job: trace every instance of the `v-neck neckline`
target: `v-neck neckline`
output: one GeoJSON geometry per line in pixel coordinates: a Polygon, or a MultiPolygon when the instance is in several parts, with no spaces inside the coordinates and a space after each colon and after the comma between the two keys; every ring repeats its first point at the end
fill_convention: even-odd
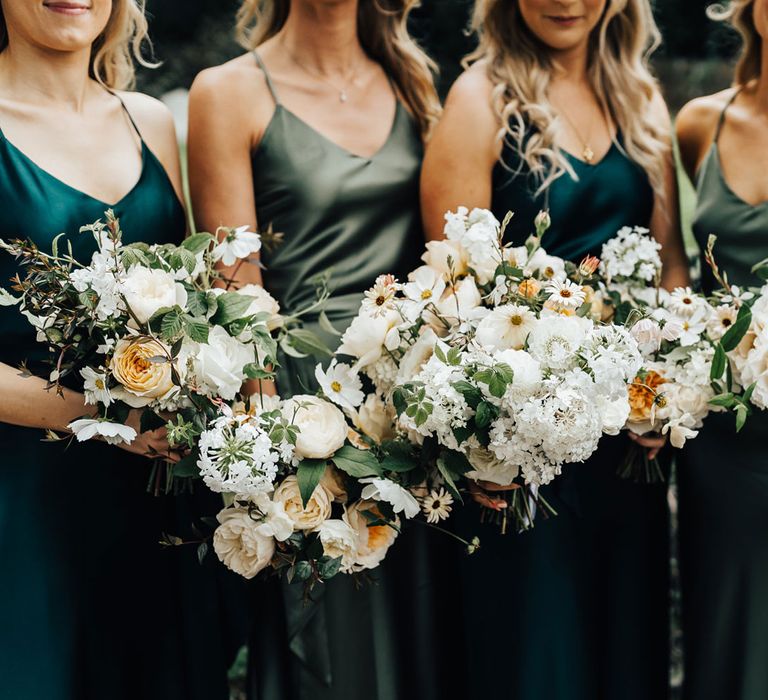
{"type": "Polygon", "coordinates": [[[753,210],[758,210],[768,206],[768,199],[754,204],[747,201],[732,188],[725,176],[723,170],[717,140],[712,143],[712,156],[716,162],[718,179],[725,190],[729,194],[742,205],[753,210]]]}
{"type": "Polygon", "coordinates": [[[2,133],[0,139],[10,148],[23,159],[46,177],[57,185],[88,199],[106,208],[114,208],[124,203],[139,187],[143,183],[147,168],[148,150],[143,139],[141,139],[141,170],[138,178],[134,185],[120,199],[113,203],[109,203],[78,188],[64,181],[39,165],[29,156],[16,146],[2,133]]]}
{"type": "MultiPolygon", "coordinates": [[[[326,143],[347,156],[359,160],[371,162],[381,155],[387,148],[391,142],[395,134],[399,124],[401,109],[401,104],[399,99],[395,98],[395,110],[389,131],[386,138],[381,145],[373,154],[368,156],[355,153],[334,141],[280,103],[277,104],[271,121],[275,119],[278,111],[282,111],[326,143]]],[[[272,123],[270,123],[264,133],[265,137],[272,123]]]]}

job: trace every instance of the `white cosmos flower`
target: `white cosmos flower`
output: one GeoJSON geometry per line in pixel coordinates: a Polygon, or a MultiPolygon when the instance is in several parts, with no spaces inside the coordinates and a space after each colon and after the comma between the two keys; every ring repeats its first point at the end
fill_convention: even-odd
{"type": "Polygon", "coordinates": [[[677,319],[681,325],[682,329],[678,339],[682,347],[694,345],[699,342],[701,336],[707,328],[707,317],[702,314],[696,313],[694,315],[677,319]]]}
{"type": "Polygon", "coordinates": [[[409,275],[409,282],[403,286],[403,292],[408,299],[414,302],[421,308],[432,302],[439,301],[445,289],[446,285],[444,278],[437,270],[426,265],[418,268],[409,275]]]}
{"type": "Polygon", "coordinates": [[[68,427],[76,437],[79,442],[83,442],[98,436],[102,438],[106,443],[113,445],[124,443],[129,444],[136,438],[137,434],[135,430],[128,426],[97,419],[78,419],[69,424],[68,427]]]}
{"type": "Polygon", "coordinates": [[[242,226],[231,230],[214,248],[212,254],[214,261],[220,261],[226,266],[234,265],[237,260],[247,258],[252,254],[258,252],[261,248],[261,240],[259,234],[249,231],[249,226],[242,226]]]}
{"type": "Polygon", "coordinates": [[[684,413],[681,417],[672,419],[662,427],[662,434],[669,434],[672,446],[678,449],[682,449],[688,439],[694,439],[698,434],[699,430],[694,430],[686,426],[685,423],[691,421],[693,417],[684,413]]]}
{"type": "Polygon", "coordinates": [[[100,403],[105,406],[109,406],[113,400],[110,392],[108,388],[108,382],[106,372],[98,372],[90,367],[86,367],[79,371],[84,380],[84,391],[86,404],[95,404],[100,403]]]}
{"type": "Polygon", "coordinates": [[[8,306],[12,306],[18,304],[21,299],[14,296],[4,288],[0,288],[0,307],[8,306]]]}
{"type": "Polygon", "coordinates": [[[420,508],[418,502],[411,493],[391,480],[373,477],[359,479],[360,483],[366,484],[362,491],[361,498],[367,500],[383,501],[392,505],[395,513],[404,512],[405,517],[409,519],[415,517],[419,512],[420,508]]]}
{"type": "Polygon", "coordinates": [[[584,303],[586,296],[580,286],[572,282],[566,278],[562,279],[554,278],[545,289],[550,294],[549,301],[561,309],[577,309],[584,303]]]}
{"type": "Polygon", "coordinates": [[[523,347],[530,332],[535,328],[537,321],[535,314],[527,307],[513,304],[507,304],[494,309],[478,323],[476,334],[476,341],[490,352],[512,348],[518,350],[523,347]]]}
{"type": "Polygon", "coordinates": [[[557,278],[565,277],[565,262],[560,258],[548,255],[542,248],[538,248],[527,262],[525,269],[526,273],[540,272],[541,278],[545,280],[553,280],[557,278]]]}
{"type": "Polygon", "coordinates": [[[326,397],[343,408],[353,410],[363,402],[364,398],[361,381],[357,373],[348,364],[338,363],[335,358],[330,364],[327,370],[323,371],[321,363],[316,365],[315,376],[326,397]]]}

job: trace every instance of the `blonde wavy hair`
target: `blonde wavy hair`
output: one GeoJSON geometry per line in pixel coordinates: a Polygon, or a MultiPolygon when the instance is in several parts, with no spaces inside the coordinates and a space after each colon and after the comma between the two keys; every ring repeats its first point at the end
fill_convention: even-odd
{"type": "MultiPolygon", "coordinates": [[[[148,41],[148,24],[145,14],[145,0],[112,0],[112,11],[104,31],[94,42],[92,48],[90,71],[91,77],[109,89],[121,90],[133,88],[135,84],[135,63],[148,67],[153,67],[157,65],[146,60],[142,54],[142,45],[148,41]]],[[[0,53],[8,47],[8,34],[1,6],[0,7],[0,53]]]]}
{"type": "MultiPolygon", "coordinates": [[[[358,13],[358,35],[363,48],[370,58],[379,63],[387,74],[394,82],[400,94],[416,119],[423,137],[427,138],[440,115],[441,109],[433,81],[436,65],[408,34],[407,23],[410,12],[419,5],[419,0],[359,0],[358,13]]],[[[237,16],[237,37],[242,47],[252,50],[277,34],[284,26],[290,12],[290,0],[243,0],[237,16]]]]}
{"type": "MultiPolygon", "coordinates": [[[[479,35],[479,47],[465,59],[465,67],[476,61],[483,61],[493,86],[492,105],[502,125],[498,135],[521,154],[520,168],[527,166],[543,191],[556,179],[567,173],[575,180],[577,176],[564,154],[555,144],[557,116],[548,99],[548,89],[556,64],[549,50],[529,29],[522,18],[517,0],[477,0],[471,26],[479,35]]],[[[652,104],[659,88],[648,67],[648,58],[661,42],[648,0],[608,0],[604,15],[590,38],[588,68],[588,77],[606,115],[613,119],[621,133],[621,146],[629,158],[645,170],[655,191],[661,195],[664,190],[664,166],[670,147],[667,134],[652,114],[652,104]]]]}
{"type": "Polygon", "coordinates": [[[735,70],[735,85],[743,86],[761,76],[761,63],[762,37],[758,32],[754,20],[754,12],[755,0],[733,0],[727,5],[718,4],[709,7],[706,12],[711,19],[728,22],[739,32],[743,40],[743,48],[735,70]]]}

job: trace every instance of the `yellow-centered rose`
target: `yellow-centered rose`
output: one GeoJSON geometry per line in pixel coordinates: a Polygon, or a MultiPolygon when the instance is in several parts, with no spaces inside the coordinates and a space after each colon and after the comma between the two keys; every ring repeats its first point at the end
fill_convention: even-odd
{"type": "Polygon", "coordinates": [[[163,398],[175,389],[172,379],[172,368],[170,360],[161,362],[158,358],[168,358],[169,349],[157,340],[142,337],[134,339],[125,339],[118,341],[110,366],[111,373],[126,392],[118,392],[119,399],[134,407],[143,407],[153,400],[163,398]]]}

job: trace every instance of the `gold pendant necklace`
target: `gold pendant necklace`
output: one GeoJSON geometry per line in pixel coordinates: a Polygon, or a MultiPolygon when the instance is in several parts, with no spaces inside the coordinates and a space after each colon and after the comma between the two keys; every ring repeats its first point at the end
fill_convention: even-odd
{"type": "Polygon", "coordinates": [[[589,139],[584,139],[581,133],[572,120],[568,116],[566,112],[560,112],[569,124],[579,140],[581,141],[582,147],[582,158],[586,163],[591,165],[595,159],[595,154],[589,143],[589,139]]]}
{"type": "Polygon", "coordinates": [[[333,88],[338,94],[339,102],[343,104],[349,101],[348,84],[354,85],[354,81],[356,80],[358,71],[354,70],[349,78],[342,87],[340,87],[321,75],[310,70],[305,66],[286,48],[286,52],[289,56],[292,62],[305,73],[310,76],[325,83],[333,88]]]}

